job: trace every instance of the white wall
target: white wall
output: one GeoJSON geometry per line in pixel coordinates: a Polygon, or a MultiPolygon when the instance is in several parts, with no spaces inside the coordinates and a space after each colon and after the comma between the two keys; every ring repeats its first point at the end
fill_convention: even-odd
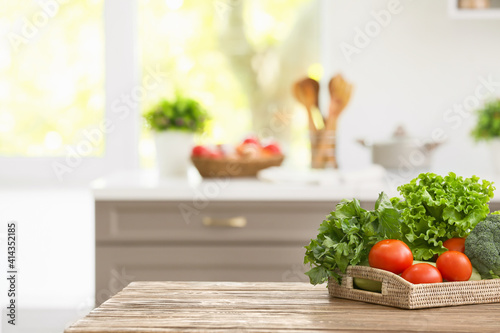
{"type": "MultiPolygon", "coordinates": [[[[6,237],[8,221],[18,221],[17,238],[17,262],[18,266],[17,305],[19,309],[63,309],[77,317],[83,316],[94,305],[95,273],[94,260],[95,250],[93,198],[88,188],[13,188],[1,187],[0,194],[1,229],[0,234],[0,270],[4,276],[7,270],[6,237]]],[[[2,309],[8,300],[4,293],[7,289],[7,282],[3,277],[0,281],[1,298],[2,309]]]]}
{"type": "MultiPolygon", "coordinates": [[[[447,143],[438,150],[434,157],[433,169],[483,174],[491,172],[488,150],[485,144],[475,144],[469,134],[475,120],[475,116],[469,116],[460,124],[443,119],[445,111],[474,93],[476,87],[480,84],[478,76],[487,77],[491,75],[500,83],[500,45],[499,40],[500,20],[454,20],[449,17],[447,9],[448,2],[444,0],[401,0],[401,13],[392,16],[392,21],[358,54],[353,54],[350,64],[339,47],[343,41],[354,46],[355,28],[365,29],[366,24],[374,20],[370,12],[386,9],[391,0],[354,1],[346,0],[324,0],[328,28],[327,41],[324,46],[323,60],[327,80],[335,73],[340,72],[356,85],[352,102],[341,117],[339,128],[339,158],[342,169],[367,167],[370,163],[370,152],[355,142],[355,138],[387,138],[398,124],[404,124],[411,135],[429,137],[434,129],[441,128],[449,135],[447,143]]],[[[494,94],[500,96],[498,87],[494,94]]]]}

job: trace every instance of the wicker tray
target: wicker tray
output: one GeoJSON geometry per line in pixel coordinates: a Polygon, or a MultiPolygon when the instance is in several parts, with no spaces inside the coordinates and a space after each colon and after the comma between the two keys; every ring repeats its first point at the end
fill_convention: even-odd
{"type": "Polygon", "coordinates": [[[195,157],[191,157],[192,162],[199,172],[201,176],[205,178],[222,177],[255,177],[260,170],[274,166],[280,166],[284,159],[283,154],[278,156],[272,156],[260,159],[240,159],[228,158],[212,159],[195,157]]]}
{"type": "Polygon", "coordinates": [[[328,285],[329,294],[334,297],[343,298],[391,306],[406,309],[414,309],[449,306],[486,303],[500,302],[500,279],[495,279],[475,281],[435,283],[427,284],[413,284],[405,280],[399,276],[390,272],[374,268],[363,266],[349,266],[345,275],[342,275],[342,282],[339,286],[333,278],[329,278],[328,285]],[[353,277],[363,278],[382,282],[382,289],[381,293],[362,290],[353,288],[353,277]]]}

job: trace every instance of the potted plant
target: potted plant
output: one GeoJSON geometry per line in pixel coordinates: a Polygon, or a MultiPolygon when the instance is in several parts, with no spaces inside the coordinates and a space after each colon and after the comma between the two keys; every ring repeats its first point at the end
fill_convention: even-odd
{"type": "Polygon", "coordinates": [[[494,171],[500,174],[500,99],[486,103],[484,107],[478,111],[478,120],[476,126],[472,131],[472,135],[477,142],[483,140],[488,142],[490,148],[491,156],[493,160],[494,171]]]}
{"type": "Polygon", "coordinates": [[[185,177],[190,161],[190,154],[194,138],[194,133],[202,131],[208,118],[206,111],[200,103],[193,99],[178,94],[174,100],[161,99],[151,110],[144,114],[147,125],[154,133],[155,144],[157,153],[157,165],[161,176],[172,177],[185,177]]]}

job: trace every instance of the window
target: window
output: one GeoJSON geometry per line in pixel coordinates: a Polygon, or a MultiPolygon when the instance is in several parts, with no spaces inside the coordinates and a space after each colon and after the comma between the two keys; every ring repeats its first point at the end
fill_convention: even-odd
{"type": "Polygon", "coordinates": [[[139,151],[143,168],[154,164],[154,148],[150,133],[143,130],[139,143],[140,115],[161,98],[171,96],[178,90],[198,99],[207,106],[213,118],[206,135],[197,139],[204,143],[234,143],[250,130],[262,137],[273,136],[285,142],[299,143],[307,157],[305,113],[291,112],[290,83],[308,71],[318,72],[319,54],[318,13],[319,1],[311,0],[81,0],[3,1],[0,19],[0,133],[0,179],[30,176],[62,182],[69,180],[89,180],[118,169],[139,167],[139,151]],[[92,135],[104,122],[112,123],[113,131],[92,135]],[[273,118],[286,119],[287,123],[279,129],[268,127],[273,118]],[[307,40],[308,45],[290,45],[299,40],[307,40]],[[290,115],[303,119],[290,121],[290,115]],[[296,34],[305,34],[306,38],[296,38],[296,34]]]}
{"type": "MultiPolygon", "coordinates": [[[[308,69],[317,71],[319,59],[319,44],[314,15],[318,15],[317,2],[309,0],[217,0],[213,1],[199,0],[141,0],[139,11],[139,41],[143,77],[148,75],[151,68],[160,66],[166,74],[164,80],[154,89],[148,91],[143,100],[141,112],[145,112],[162,97],[173,97],[177,90],[199,100],[208,108],[212,118],[207,133],[198,139],[201,143],[236,143],[247,133],[253,132],[262,137],[273,136],[286,142],[291,141],[303,146],[303,150],[307,157],[306,141],[302,136],[307,133],[300,118],[292,122],[291,117],[295,117],[290,99],[291,82],[306,74],[308,69]],[[311,29],[316,33],[309,36],[314,46],[304,51],[304,45],[294,45],[299,39],[290,37],[297,33],[307,33],[311,29]],[[269,126],[272,116],[288,122],[282,126],[283,132],[269,126]],[[296,54],[286,54],[287,50],[296,54]]],[[[143,130],[140,146],[142,167],[151,167],[154,163],[154,142],[149,132],[143,130]]]]}
{"type": "MultiPolygon", "coordinates": [[[[22,1],[3,1],[0,22],[1,43],[0,48],[0,155],[7,156],[40,157],[45,156],[64,156],[68,147],[77,148],[77,144],[84,138],[85,130],[89,131],[104,119],[104,49],[102,21],[102,0],[54,1],[22,1]]],[[[104,138],[92,141],[93,147],[84,155],[89,156],[102,156],[104,149],[104,138]]]]}
{"type": "Polygon", "coordinates": [[[0,88],[7,97],[0,102],[0,115],[3,119],[0,148],[0,179],[3,184],[11,182],[29,184],[39,183],[80,184],[117,170],[137,167],[137,133],[138,119],[132,116],[122,117],[126,113],[133,116],[139,112],[134,105],[127,106],[124,114],[121,98],[132,93],[139,83],[136,53],[136,0],[45,0],[35,1],[23,0],[14,2],[3,1],[0,22],[2,67],[0,77],[6,83],[0,88]],[[12,48],[16,45],[20,47],[18,54],[12,48]]]}

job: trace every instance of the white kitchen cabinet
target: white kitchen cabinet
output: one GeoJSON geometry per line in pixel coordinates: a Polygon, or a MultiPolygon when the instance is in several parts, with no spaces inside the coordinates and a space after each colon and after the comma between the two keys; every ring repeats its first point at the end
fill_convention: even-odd
{"type": "Polygon", "coordinates": [[[295,281],[307,281],[304,267],[301,263],[304,255],[304,250],[302,246],[290,244],[270,245],[246,244],[199,244],[187,243],[183,245],[110,245],[98,246],[96,253],[99,259],[96,274],[96,304],[101,303],[133,281],[234,281],[238,282],[295,281]]]}
{"type": "Polygon", "coordinates": [[[190,203],[179,201],[96,201],[96,303],[99,304],[121,289],[131,281],[150,280],[215,281],[307,281],[303,264],[304,247],[316,234],[320,223],[334,207],[337,202],[302,202],[298,201],[276,202],[249,202],[233,201],[213,202],[186,221],[179,208],[190,203]]]}

